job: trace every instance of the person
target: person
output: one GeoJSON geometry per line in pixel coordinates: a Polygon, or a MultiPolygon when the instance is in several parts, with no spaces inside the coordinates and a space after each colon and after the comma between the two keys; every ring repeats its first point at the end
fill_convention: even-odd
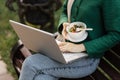
{"type": "Polygon", "coordinates": [[[62,52],[83,52],[83,51],[87,53],[88,55],[88,57],[83,58],[67,64],[63,64],[53,60],[46,56],[39,53],[37,53],[26,58],[23,64],[19,80],[57,80],[62,77],[67,78],[81,78],[89,75],[93,73],[96,69],[99,63],[101,58],[104,54],[104,52],[116,45],[116,44],[120,42],[120,21],[119,23],[120,17],[120,1],[118,0],[66,0],[64,1],[63,10],[60,19],[59,25],[58,26],[58,30],[61,35],[66,38],[66,26],[70,24],[72,22],[81,21],[79,22],[84,22],[87,26],[89,28],[93,28],[93,31],[86,31],[88,32],[88,36],[87,39],[79,43],[74,43],[68,40],[65,40],[68,42],[61,42],[61,44],[59,44],[59,46],[62,52]],[[71,5],[70,14],[70,20],[68,20],[68,14],[67,12],[70,5],[71,5]]]}

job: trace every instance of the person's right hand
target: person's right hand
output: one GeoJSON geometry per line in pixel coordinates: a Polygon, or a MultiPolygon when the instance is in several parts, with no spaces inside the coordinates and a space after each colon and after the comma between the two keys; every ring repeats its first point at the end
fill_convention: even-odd
{"type": "Polygon", "coordinates": [[[86,49],[84,45],[85,44],[76,44],[68,42],[59,42],[58,47],[59,45],[60,50],[63,52],[81,52],[86,51],[86,49]]]}
{"type": "Polygon", "coordinates": [[[65,39],[67,39],[67,34],[66,27],[69,26],[70,23],[66,22],[65,23],[64,21],[63,26],[62,34],[65,39]]]}

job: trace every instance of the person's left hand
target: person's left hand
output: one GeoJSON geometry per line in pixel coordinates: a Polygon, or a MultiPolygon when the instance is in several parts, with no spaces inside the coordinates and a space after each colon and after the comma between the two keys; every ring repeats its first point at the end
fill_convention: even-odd
{"type": "Polygon", "coordinates": [[[76,44],[68,42],[62,42],[58,44],[60,48],[61,51],[64,52],[80,52],[85,51],[85,48],[83,44],[76,44]]]}
{"type": "Polygon", "coordinates": [[[64,21],[63,26],[62,34],[65,39],[67,39],[67,34],[66,27],[70,25],[70,23],[66,22],[65,23],[64,21]]]}

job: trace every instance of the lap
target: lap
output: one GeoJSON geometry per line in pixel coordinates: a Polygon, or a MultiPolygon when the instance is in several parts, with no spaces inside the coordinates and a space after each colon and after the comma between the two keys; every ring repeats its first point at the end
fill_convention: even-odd
{"type": "Polygon", "coordinates": [[[38,64],[42,65],[42,64],[46,66],[50,65],[48,66],[52,65],[61,67],[60,66],[62,67],[63,66],[76,66],[74,65],[78,66],[76,65],[81,66],[82,66],[86,65],[91,64],[95,61],[98,61],[98,63],[100,59],[98,58],[88,58],[90,57],[79,59],[71,63],[65,64],[58,62],[46,56],[39,53],[32,55],[27,58],[26,58],[25,62],[26,60],[30,62],[30,64],[38,64]]]}
{"type": "Polygon", "coordinates": [[[38,73],[36,74],[41,74],[41,72],[45,74],[50,75],[57,77],[63,77],[70,78],[83,77],[87,75],[88,75],[94,71],[95,71],[96,68],[99,62],[99,59],[89,58],[85,58],[79,59],[71,63],[65,64],[60,63],[44,55],[37,53],[39,54],[35,54],[27,58],[24,63],[25,64],[29,65],[30,67],[34,67],[38,73]]]}

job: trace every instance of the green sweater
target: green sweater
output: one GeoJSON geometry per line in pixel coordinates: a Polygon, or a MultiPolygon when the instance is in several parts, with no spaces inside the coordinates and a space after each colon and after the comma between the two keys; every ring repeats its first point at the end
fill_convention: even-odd
{"type": "MultiPolygon", "coordinates": [[[[87,27],[93,28],[93,31],[88,31],[88,38],[82,43],[84,44],[88,55],[91,57],[99,58],[103,56],[104,52],[109,49],[115,45],[120,42],[120,0],[75,0],[75,2],[73,4],[71,12],[71,22],[80,21],[86,23],[87,27]]],[[[63,22],[67,22],[67,9],[66,11],[67,5],[67,0],[65,0],[65,2],[63,6],[63,10],[60,18],[58,31],[61,33],[62,28],[62,24],[63,22]]]]}

